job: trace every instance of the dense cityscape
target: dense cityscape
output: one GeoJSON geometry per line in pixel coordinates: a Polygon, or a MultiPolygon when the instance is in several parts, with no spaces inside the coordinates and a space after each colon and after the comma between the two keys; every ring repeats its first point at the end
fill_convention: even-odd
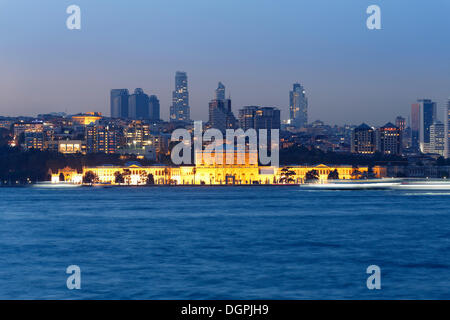
{"type": "Polygon", "coordinates": [[[0,117],[2,157],[1,184],[6,185],[28,183],[39,181],[82,183],[135,184],[269,184],[303,183],[310,180],[378,178],[387,177],[444,178],[449,176],[450,99],[445,110],[446,119],[439,121],[437,103],[429,99],[420,99],[411,105],[411,115],[399,116],[380,127],[370,126],[370,119],[359,125],[331,126],[319,120],[308,121],[308,97],[303,84],[295,83],[289,93],[289,119],[281,120],[280,108],[264,106],[242,106],[234,114],[231,99],[227,98],[225,85],[219,82],[213,98],[208,104],[209,120],[203,129],[214,128],[224,132],[228,129],[280,129],[280,168],[271,168],[247,163],[231,166],[225,173],[224,166],[202,164],[184,167],[174,166],[169,159],[173,145],[171,134],[175,129],[184,128],[192,132],[194,122],[190,115],[188,77],[185,72],[176,72],[169,122],[160,118],[160,104],[156,95],[148,95],[139,87],[131,94],[128,89],[112,89],[110,93],[110,117],[96,111],[72,115],[61,113],[40,114],[36,117],[0,117]]]}

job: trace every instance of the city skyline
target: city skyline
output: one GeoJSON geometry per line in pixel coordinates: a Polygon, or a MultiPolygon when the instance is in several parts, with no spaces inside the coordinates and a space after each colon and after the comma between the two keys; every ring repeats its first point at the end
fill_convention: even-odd
{"type": "Polygon", "coordinates": [[[367,1],[349,1],[345,3],[322,1],[315,3],[285,1],[285,6],[264,1],[257,6],[252,2],[207,3],[203,1],[179,2],[169,8],[162,2],[132,6],[116,3],[104,4],[80,0],[78,4],[83,12],[82,30],[69,32],[65,26],[67,2],[49,1],[36,8],[27,7],[27,1],[2,3],[0,7],[0,28],[3,76],[0,80],[0,116],[34,115],[44,112],[60,112],[75,113],[95,110],[107,114],[109,109],[108,93],[111,88],[143,88],[145,92],[158,96],[161,104],[161,118],[168,119],[172,101],[173,75],[176,70],[184,70],[189,76],[191,118],[206,120],[209,101],[218,81],[223,82],[231,93],[234,113],[243,106],[256,105],[280,108],[282,119],[289,119],[289,91],[293,83],[299,82],[306,88],[309,102],[309,122],[319,119],[331,124],[358,124],[373,118],[374,125],[382,125],[389,119],[408,114],[412,102],[426,97],[438,103],[438,117],[442,119],[443,110],[450,93],[450,65],[448,61],[449,44],[444,39],[450,23],[446,16],[450,6],[446,1],[427,3],[399,1],[395,3],[379,1],[383,16],[383,30],[371,31],[365,28],[367,1]],[[206,13],[213,9],[221,19],[214,19],[206,13]],[[135,41],[141,37],[135,35],[145,35],[147,41],[135,41]],[[211,37],[217,29],[222,37],[211,37]],[[17,31],[13,38],[9,32],[10,28],[17,31]],[[119,37],[123,43],[120,47],[115,42],[119,37]],[[172,15],[178,22],[171,25],[172,15]],[[179,26],[186,26],[180,34],[179,26]],[[108,24],[117,20],[121,23],[108,24]]]}

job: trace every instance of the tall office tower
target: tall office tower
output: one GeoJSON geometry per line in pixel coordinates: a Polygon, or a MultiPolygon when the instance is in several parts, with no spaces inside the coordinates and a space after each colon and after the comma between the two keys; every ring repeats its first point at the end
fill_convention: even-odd
{"type": "Polygon", "coordinates": [[[256,111],[261,107],[257,106],[246,106],[239,110],[238,119],[239,123],[238,124],[241,129],[246,130],[250,128],[255,128],[255,123],[256,111]]]}
{"type": "Polygon", "coordinates": [[[445,156],[446,158],[450,158],[450,99],[449,97],[447,104],[447,106],[445,112],[445,156]]]}
{"type": "Polygon", "coordinates": [[[189,96],[188,89],[187,74],[184,72],[177,71],[175,78],[175,90],[173,91],[172,104],[170,111],[170,121],[190,121],[190,115],[189,96]]]}
{"type": "Polygon", "coordinates": [[[110,93],[110,112],[111,118],[128,118],[128,105],[129,93],[128,89],[112,89],[110,93]]]}
{"type": "Polygon", "coordinates": [[[397,118],[396,116],[395,126],[401,130],[399,131],[404,131],[406,128],[406,119],[400,116],[398,116],[397,118]]]}
{"type": "Polygon", "coordinates": [[[232,129],[236,127],[236,119],[231,109],[231,100],[229,99],[220,100],[214,99],[209,104],[209,123],[211,127],[219,130],[223,132],[227,129],[232,129]]]}
{"type": "Polygon", "coordinates": [[[144,93],[144,91],[140,88],[136,88],[133,94],[129,96],[129,118],[134,119],[149,119],[149,99],[148,95],[144,93]]]}
{"type": "Polygon", "coordinates": [[[429,153],[436,154],[443,156],[445,156],[445,126],[442,122],[436,121],[430,126],[430,142],[429,153]]]}
{"type": "Polygon", "coordinates": [[[428,99],[423,99],[418,101],[420,107],[419,112],[419,145],[421,153],[430,153],[431,149],[430,148],[430,127],[436,120],[436,103],[428,99]]]}
{"type": "Polygon", "coordinates": [[[270,107],[247,106],[239,110],[239,127],[245,130],[252,128],[257,130],[262,129],[280,129],[281,124],[280,117],[280,110],[276,108],[270,107]]]}
{"type": "Polygon", "coordinates": [[[401,155],[402,151],[402,132],[400,128],[396,126],[391,123],[388,123],[382,127],[378,128],[376,134],[376,149],[383,154],[388,155],[401,155]]]}
{"type": "Polygon", "coordinates": [[[351,152],[361,154],[371,154],[375,153],[376,147],[376,140],[375,133],[374,129],[364,123],[359,126],[353,129],[352,133],[351,146],[351,152]]]}
{"type": "Polygon", "coordinates": [[[308,100],[306,96],[306,92],[303,86],[298,83],[294,83],[292,92],[290,90],[290,125],[296,128],[301,128],[306,126],[308,122],[308,100]]]}
{"type": "Polygon", "coordinates": [[[218,84],[218,87],[215,92],[215,99],[218,100],[225,100],[225,87],[220,81],[218,84]]]}
{"type": "Polygon", "coordinates": [[[419,141],[420,119],[420,103],[416,103],[411,105],[411,116],[410,120],[411,136],[411,148],[414,152],[418,152],[420,148],[419,147],[419,141]]]}
{"type": "Polygon", "coordinates": [[[404,117],[398,116],[397,118],[396,116],[395,126],[400,129],[401,135],[402,145],[402,149],[407,148],[408,144],[408,140],[409,131],[406,126],[406,120],[404,117]]]}
{"type": "Polygon", "coordinates": [[[150,120],[154,120],[155,121],[160,120],[160,103],[156,95],[151,95],[149,98],[149,116],[150,120]]]}

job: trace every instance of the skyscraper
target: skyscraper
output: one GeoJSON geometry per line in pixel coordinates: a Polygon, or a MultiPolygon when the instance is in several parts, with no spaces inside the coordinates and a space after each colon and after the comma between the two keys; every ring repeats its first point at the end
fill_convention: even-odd
{"type": "Polygon", "coordinates": [[[406,128],[406,119],[400,116],[399,115],[396,119],[395,124],[395,126],[401,130],[402,131],[404,131],[406,128]]]}
{"type": "Polygon", "coordinates": [[[190,121],[190,115],[189,96],[188,89],[187,74],[184,72],[177,71],[175,78],[175,90],[173,91],[172,104],[170,111],[170,121],[190,121]]]}
{"type": "Polygon", "coordinates": [[[129,103],[128,101],[129,109],[129,118],[134,119],[149,119],[149,97],[148,95],[144,93],[143,89],[139,88],[136,88],[133,94],[129,96],[129,103]]]}
{"type": "Polygon", "coordinates": [[[397,116],[395,122],[395,126],[400,130],[402,143],[402,149],[403,149],[407,148],[409,144],[410,132],[410,128],[407,128],[407,123],[405,118],[401,116],[397,116]]]}
{"type": "Polygon", "coordinates": [[[220,81],[218,84],[218,87],[215,92],[215,99],[218,100],[225,100],[225,87],[220,81]]]}
{"type": "Polygon", "coordinates": [[[223,132],[227,129],[232,129],[236,127],[236,119],[231,109],[231,99],[226,99],[222,100],[214,99],[209,104],[209,123],[211,127],[219,130],[223,132]]]}
{"type": "Polygon", "coordinates": [[[227,129],[232,129],[236,127],[237,121],[231,109],[231,99],[225,99],[225,86],[219,81],[218,87],[215,91],[215,98],[209,104],[209,125],[213,128],[221,130],[223,132],[227,129]]]}
{"type": "Polygon", "coordinates": [[[378,128],[376,134],[376,149],[383,154],[388,155],[400,155],[402,152],[402,132],[400,128],[396,126],[391,123],[388,123],[382,127],[378,128]]]}
{"type": "Polygon", "coordinates": [[[303,86],[298,83],[294,83],[292,92],[290,90],[290,125],[296,128],[301,128],[306,126],[308,122],[308,112],[307,114],[308,106],[308,100],[306,96],[306,92],[303,86]]]}
{"type": "Polygon", "coordinates": [[[252,128],[257,130],[262,129],[280,129],[280,110],[276,108],[270,107],[247,106],[239,110],[239,127],[245,130],[252,128]]]}
{"type": "Polygon", "coordinates": [[[365,154],[371,154],[375,153],[376,147],[376,140],[375,133],[374,129],[364,123],[352,130],[351,151],[352,153],[365,154]]]}
{"type": "Polygon", "coordinates": [[[431,153],[430,144],[430,127],[436,120],[436,103],[428,99],[423,99],[418,101],[420,107],[419,112],[419,145],[421,153],[431,153]]]}
{"type": "Polygon", "coordinates": [[[129,112],[128,107],[128,103],[129,93],[127,89],[112,89],[110,93],[110,112],[111,118],[128,118],[128,114],[129,112]]]}
{"type": "Polygon", "coordinates": [[[438,121],[435,121],[430,127],[430,140],[429,153],[436,154],[443,156],[445,155],[445,126],[442,122],[438,121]]]}
{"type": "Polygon", "coordinates": [[[155,121],[160,120],[160,103],[156,95],[151,95],[149,98],[149,119],[155,121]]]}
{"type": "Polygon", "coordinates": [[[449,97],[445,111],[445,156],[446,158],[450,158],[450,99],[449,97]]]}
{"type": "Polygon", "coordinates": [[[419,147],[419,141],[420,119],[420,103],[416,103],[411,105],[411,116],[410,120],[411,136],[411,147],[414,152],[418,152],[420,148],[419,147]]]}

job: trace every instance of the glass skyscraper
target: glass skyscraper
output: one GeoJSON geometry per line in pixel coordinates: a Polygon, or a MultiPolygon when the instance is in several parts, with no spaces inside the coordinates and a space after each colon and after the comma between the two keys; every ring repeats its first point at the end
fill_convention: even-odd
{"type": "Polygon", "coordinates": [[[301,128],[306,126],[308,122],[308,102],[305,90],[303,86],[298,83],[294,83],[292,92],[290,90],[290,122],[289,120],[290,125],[296,128],[301,128]]]}
{"type": "Polygon", "coordinates": [[[110,95],[110,112],[111,118],[128,118],[129,114],[128,101],[129,95],[129,91],[126,89],[112,89],[110,95]]]}
{"type": "Polygon", "coordinates": [[[129,96],[129,117],[132,119],[149,119],[149,97],[148,95],[144,93],[143,89],[139,88],[135,88],[134,94],[129,96]]]}
{"type": "Polygon", "coordinates": [[[172,104],[170,111],[170,121],[190,121],[190,115],[189,96],[188,89],[187,74],[184,72],[177,71],[175,78],[175,90],[173,91],[172,104]]]}
{"type": "Polygon", "coordinates": [[[445,111],[445,156],[446,158],[450,158],[450,99],[449,97],[445,111]]]}
{"type": "Polygon", "coordinates": [[[149,98],[149,116],[150,120],[160,120],[160,103],[156,95],[151,95],[149,98]]]}
{"type": "Polygon", "coordinates": [[[430,142],[430,128],[437,119],[436,114],[437,107],[436,103],[431,100],[427,99],[418,100],[419,106],[419,141],[420,151],[423,153],[432,153],[430,142]]]}
{"type": "Polygon", "coordinates": [[[220,81],[218,84],[218,88],[216,90],[215,95],[216,95],[215,99],[218,100],[225,100],[225,87],[220,81]]]}

